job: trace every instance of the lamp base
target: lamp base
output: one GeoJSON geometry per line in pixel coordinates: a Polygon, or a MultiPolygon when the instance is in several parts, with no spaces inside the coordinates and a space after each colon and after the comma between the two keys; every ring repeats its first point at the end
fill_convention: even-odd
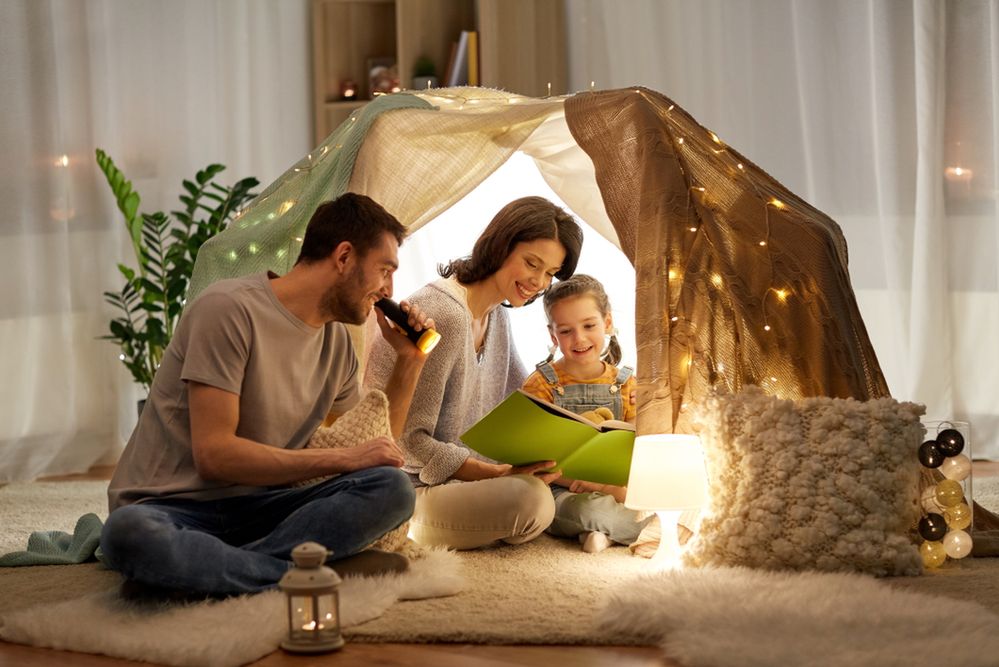
{"type": "Polygon", "coordinates": [[[678,537],[678,520],[682,513],[680,509],[655,511],[660,521],[661,533],[659,546],[651,561],[652,567],[657,570],[666,570],[681,569],[682,565],[680,560],[681,550],[678,537]]]}

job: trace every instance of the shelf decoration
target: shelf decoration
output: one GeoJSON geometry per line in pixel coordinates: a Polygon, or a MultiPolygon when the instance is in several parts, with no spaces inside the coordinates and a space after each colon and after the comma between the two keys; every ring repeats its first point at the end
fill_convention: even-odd
{"type": "Polygon", "coordinates": [[[933,569],[942,566],[948,558],[959,559],[971,554],[973,539],[967,530],[972,524],[972,468],[970,450],[970,428],[968,422],[926,422],[927,432],[936,436],[923,442],[918,451],[919,462],[927,469],[939,472],[942,479],[924,489],[921,498],[922,507],[925,512],[917,527],[918,533],[924,541],[919,548],[925,568],[933,569]]]}
{"type": "Polygon", "coordinates": [[[358,99],[357,84],[351,79],[343,79],[340,83],[340,98],[344,101],[352,101],[358,99]]]}

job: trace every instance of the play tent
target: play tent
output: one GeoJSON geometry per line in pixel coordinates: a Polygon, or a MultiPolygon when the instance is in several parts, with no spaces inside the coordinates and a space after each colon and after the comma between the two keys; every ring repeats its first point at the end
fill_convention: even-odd
{"type": "Polygon", "coordinates": [[[537,99],[485,88],[454,88],[381,96],[357,111],[312,152],[268,187],[228,228],[203,246],[193,276],[191,298],[212,281],[268,269],[284,274],[295,261],[306,224],[319,203],[349,191],[370,195],[414,232],[466,195],[518,150],[532,157],[547,183],[575,213],[624,252],[636,270],[636,323],[639,433],[688,431],[689,405],[718,384],[734,391],[750,383],[788,399],[820,395],[868,399],[889,394],[856,303],[847,268],[847,247],[840,229],[833,220],[803,201],[664,96],[642,87],[537,99]]]}

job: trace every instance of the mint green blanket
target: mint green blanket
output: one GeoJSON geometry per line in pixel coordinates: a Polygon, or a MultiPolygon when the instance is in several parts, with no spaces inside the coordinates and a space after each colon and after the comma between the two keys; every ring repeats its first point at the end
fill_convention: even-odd
{"type": "Polygon", "coordinates": [[[94,513],[88,513],[79,518],[72,535],[61,531],[35,531],[29,537],[26,551],[13,552],[0,556],[0,566],[5,567],[84,563],[93,558],[103,562],[99,546],[100,537],[103,524],[100,518],[94,513]]]}

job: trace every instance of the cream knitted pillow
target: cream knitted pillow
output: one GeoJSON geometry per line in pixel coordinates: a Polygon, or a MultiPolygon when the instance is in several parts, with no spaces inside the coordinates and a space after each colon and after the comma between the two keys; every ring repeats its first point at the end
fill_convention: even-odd
{"type": "MultiPolygon", "coordinates": [[[[378,390],[370,390],[356,406],[336,419],[330,427],[320,427],[305,448],[339,448],[352,447],[380,436],[391,436],[391,428],[389,420],[389,404],[386,395],[378,390]]],[[[408,521],[397,528],[378,539],[368,547],[389,551],[399,551],[411,557],[421,556],[421,548],[408,538],[408,521]]],[[[294,486],[306,486],[330,479],[332,475],[297,482],[294,486]]]]}
{"type": "Polygon", "coordinates": [[[916,575],[922,571],[921,558],[911,532],[920,517],[918,485],[920,468],[916,453],[924,431],[919,419],[925,407],[888,398],[860,402],[852,399],[812,398],[790,401],[765,394],[759,387],[748,387],[737,394],[714,394],[700,405],[696,418],[705,450],[711,497],[698,531],[684,555],[686,564],[742,566],[766,569],[857,571],[877,575],[916,575]]]}

